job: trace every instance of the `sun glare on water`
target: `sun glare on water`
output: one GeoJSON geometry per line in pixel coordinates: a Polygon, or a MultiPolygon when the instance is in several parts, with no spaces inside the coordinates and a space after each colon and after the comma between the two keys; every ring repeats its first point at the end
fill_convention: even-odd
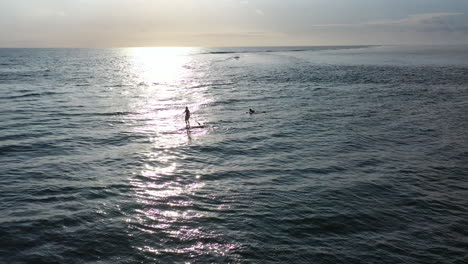
{"type": "MultiPolygon", "coordinates": [[[[151,236],[155,232],[183,241],[192,238],[207,236],[197,227],[180,230],[180,226],[204,216],[192,208],[193,201],[188,197],[205,185],[198,175],[202,172],[193,171],[187,175],[183,160],[187,154],[180,150],[195,140],[204,136],[209,133],[209,128],[189,130],[185,128],[184,115],[183,111],[187,105],[192,113],[192,125],[196,125],[196,121],[204,123],[202,106],[210,103],[209,88],[210,84],[203,77],[204,70],[200,70],[201,64],[194,55],[194,48],[130,48],[125,51],[128,62],[128,79],[132,84],[132,94],[128,96],[130,114],[125,116],[125,122],[131,125],[133,133],[147,136],[149,143],[142,151],[143,163],[139,171],[130,177],[134,192],[134,198],[141,205],[129,226],[151,236]]],[[[182,250],[194,253],[206,250],[210,251],[219,250],[215,247],[211,249],[199,241],[199,248],[192,246],[181,248],[177,247],[165,250],[176,252],[182,250]]],[[[158,247],[153,244],[149,244],[140,250],[154,254],[160,254],[158,247]]]]}
{"type": "Polygon", "coordinates": [[[156,48],[129,48],[129,54],[133,57],[134,68],[138,73],[139,76],[144,82],[156,84],[172,84],[188,73],[186,65],[190,63],[190,54],[194,52],[195,48],[173,47],[158,47],[156,48]]]}
{"type": "MultiPolygon", "coordinates": [[[[210,100],[202,89],[196,88],[204,80],[196,70],[198,65],[193,55],[198,50],[194,48],[169,47],[165,48],[159,47],[157,48],[129,48],[127,52],[129,59],[133,82],[138,84],[138,92],[136,100],[132,100],[131,108],[135,114],[131,119],[139,119],[144,125],[136,128],[137,132],[149,133],[158,145],[175,145],[184,143],[191,140],[194,134],[206,133],[202,130],[192,131],[186,131],[183,112],[186,105],[188,106],[194,118],[201,105],[206,105],[210,100]]],[[[193,118],[191,123],[195,124],[193,118]]]]}

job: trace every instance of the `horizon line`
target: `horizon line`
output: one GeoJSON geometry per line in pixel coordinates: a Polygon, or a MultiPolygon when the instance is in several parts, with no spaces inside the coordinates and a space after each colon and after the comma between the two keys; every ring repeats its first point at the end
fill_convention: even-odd
{"type": "Polygon", "coordinates": [[[0,49],[115,49],[138,48],[265,48],[272,47],[270,48],[279,47],[293,48],[298,47],[365,47],[388,46],[468,46],[468,43],[434,43],[436,44],[428,43],[404,43],[400,44],[344,44],[308,45],[276,45],[242,46],[241,45],[235,46],[171,46],[125,46],[91,47],[66,47],[62,46],[38,47],[29,47],[25,46],[19,47],[11,47],[7,46],[3,47],[0,46],[0,49]]]}

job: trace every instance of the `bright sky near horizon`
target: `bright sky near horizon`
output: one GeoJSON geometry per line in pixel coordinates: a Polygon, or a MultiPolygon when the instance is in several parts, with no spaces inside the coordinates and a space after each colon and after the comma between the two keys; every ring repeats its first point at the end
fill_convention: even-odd
{"type": "Polygon", "coordinates": [[[119,47],[142,46],[266,46],[388,44],[468,44],[468,0],[40,0],[0,0],[0,47],[119,47]]]}

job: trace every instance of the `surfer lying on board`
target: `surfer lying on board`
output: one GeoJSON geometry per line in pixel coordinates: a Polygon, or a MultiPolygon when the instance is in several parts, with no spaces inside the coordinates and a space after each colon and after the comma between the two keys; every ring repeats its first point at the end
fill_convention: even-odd
{"type": "Polygon", "coordinates": [[[245,113],[253,114],[264,113],[267,113],[265,111],[259,112],[249,108],[249,111],[245,113]]]}
{"type": "Polygon", "coordinates": [[[188,108],[189,107],[186,107],[184,112],[185,114],[185,119],[186,127],[190,127],[190,121],[189,123],[190,116],[190,112],[188,108]]]}

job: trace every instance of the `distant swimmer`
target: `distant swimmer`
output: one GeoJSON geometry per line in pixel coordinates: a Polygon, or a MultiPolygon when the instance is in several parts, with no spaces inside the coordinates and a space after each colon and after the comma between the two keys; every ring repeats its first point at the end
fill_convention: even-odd
{"type": "Polygon", "coordinates": [[[260,111],[262,112],[256,111],[254,110],[249,108],[249,111],[245,113],[254,114],[263,113],[267,113],[264,111],[260,111]]]}
{"type": "Polygon", "coordinates": [[[190,116],[190,112],[188,108],[189,107],[186,107],[184,112],[185,114],[185,119],[186,127],[189,128],[190,126],[190,121],[189,123],[190,116]]]}

